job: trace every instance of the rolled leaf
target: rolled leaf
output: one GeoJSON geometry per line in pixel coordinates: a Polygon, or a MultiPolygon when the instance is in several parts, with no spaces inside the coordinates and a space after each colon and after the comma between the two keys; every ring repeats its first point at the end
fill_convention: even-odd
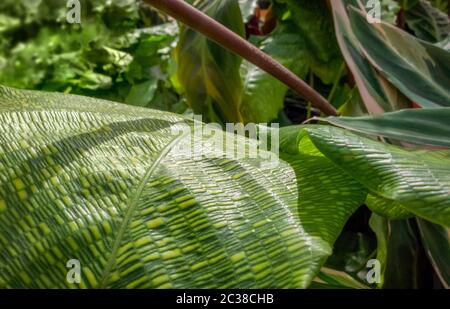
{"type": "Polygon", "coordinates": [[[450,108],[437,108],[435,109],[408,109],[374,116],[358,117],[336,117],[320,118],[320,120],[341,127],[354,131],[374,135],[381,136],[400,141],[404,141],[417,144],[423,144],[450,147],[450,108]]]}

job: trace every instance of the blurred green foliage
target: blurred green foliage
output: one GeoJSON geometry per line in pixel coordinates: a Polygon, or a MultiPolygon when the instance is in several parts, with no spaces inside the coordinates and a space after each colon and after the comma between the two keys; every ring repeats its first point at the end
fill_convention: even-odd
{"type": "Polygon", "coordinates": [[[150,107],[182,113],[187,108],[180,96],[175,75],[176,65],[171,54],[177,40],[178,26],[174,21],[169,21],[138,1],[132,0],[103,1],[99,0],[81,0],[81,24],[71,24],[66,21],[68,9],[66,0],[3,0],[0,5],[0,84],[21,88],[67,92],[97,97],[142,106],[150,107]]]}

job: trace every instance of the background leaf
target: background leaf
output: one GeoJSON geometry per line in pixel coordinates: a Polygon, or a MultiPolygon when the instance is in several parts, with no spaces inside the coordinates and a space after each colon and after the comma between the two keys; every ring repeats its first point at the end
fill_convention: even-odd
{"type": "Polygon", "coordinates": [[[410,106],[407,99],[374,68],[364,53],[361,44],[354,33],[348,11],[349,6],[352,5],[359,7],[362,3],[357,0],[345,0],[341,1],[330,1],[332,9],[337,38],[342,53],[350,70],[353,75],[363,102],[366,108],[359,107],[358,110],[366,110],[371,114],[379,114],[388,111],[392,111],[410,106]]]}
{"type": "MultiPolygon", "coordinates": [[[[202,114],[205,121],[242,122],[240,111],[242,86],[239,69],[241,64],[241,58],[218,45],[192,29],[183,27],[176,52],[178,64],[178,77],[185,90],[188,102],[196,114],[202,114]]],[[[199,5],[198,8],[239,35],[244,37],[244,26],[239,6],[237,0],[225,1],[206,1],[199,5]]]]}
{"type": "Polygon", "coordinates": [[[386,23],[369,24],[361,12],[352,7],[350,14],[352,28],[364,51],[368,56],[372,64],[393,84],[410,99],[423,107],[432,108],[450,106],[450,92],[448,86],[450,82],[450,53],[433,45],[419,40],[399,29],[386,23]]]}
{"type": "MultiPolygon", "coordinates": [[[[278,116],[279,112],[283,109],[285,96],[288,91],[288,87],[272,76],[259,68],[248,62],[244,61],[241,67],[241,74],[244,88],[242,96],[241,111],[245,122],[260,123],[269,122],[275,120],[278,116]]],[[[307,58],[308,50],[302,37],[296,33],[292,23],[288,22],[278,26],[272,34],[261,42],[260,47],[263,51],[271,56],[300,77],[304,78],[307,74],[309,70],[309,64],[307,58]]]]}
{"type": "Polygon", "coordinates": [[[412,143],[434,145],[450,147],[450,108],[437,108],[435,109],[408,109],[375,116],[355,117],[334,117],[320,118],[320,120],[341,127],[354,131],[373,135],[377,135],[400,141],[404,141],[412,143]]]}
{"type": "Polygon", "coordinates": [[[327,7],[326,1],[289,0],[279,1],[285,2],[289,11],[288,19],[293,21],[296,26],[296,35],[302,39],[304,43],[298,47],[306,49],[306,58],[297,58],[301,61],[306,61],[309,65],[312,72],[316,75],[326,84],[332,83],[342,63],[342,59],[339,52],[339,47],[335,38],[331,15],[327,7]]]}
{"type": "Polygon", "coordinates": [[[450,255],[450,241],[449,230],[443,227],[418,218],[417,220],[420,233],[426,252],[435,271],[439,280],[446,289],[449,289],[450,277],[450,268],[448,262],[450,255]]]}
{"type": "Polygon", "coordinates": [[[377,259],[380,261],[382,270],[380,287],[387,289],[397,288],[412,289],[417,289],[423,287],[423,282],[427,280],[423,277],[432,277],[432,272],[427,267],[424,254],[420,246],[420,241],[416,236],[414,228],[408,220],[401,220],[391,221],[375,214],[373,214],[370,221],[370,225],[376,234],[378,243],[377,259]]]}
{"type": "Polygon", "coordinates": [[[424,0],[420,0],[414,5],[405,11],[405,17],[408,27],[413,30],[415,35],[419,38],[428,42],[435,43],[445,40],[450,34],[450,18],[443,12],[436,8],[429,2],[424,0]]]}

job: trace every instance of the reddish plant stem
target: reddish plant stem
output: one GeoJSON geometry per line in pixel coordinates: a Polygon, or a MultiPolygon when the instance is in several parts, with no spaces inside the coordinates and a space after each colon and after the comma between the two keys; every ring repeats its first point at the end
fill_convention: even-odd
{"type": "Polygon", "coordinates": [[[306,83],[288,69],[253,45],[207,15],[181,0],[146,0],[144,1],[169,15],[227,49],[239,55],[248,61],[259,67],[279,80],[311,102],[313,106],[319,109],[325,114],[334,116],[338,114],[335,108],[323,97],[306,83]]]}
{"type": "Polygon", "coordinates": [[[404,30],[406,25],[405,12],[402,8],[398,13],[397,15],[396,22],[397,27],[404,30]]]}

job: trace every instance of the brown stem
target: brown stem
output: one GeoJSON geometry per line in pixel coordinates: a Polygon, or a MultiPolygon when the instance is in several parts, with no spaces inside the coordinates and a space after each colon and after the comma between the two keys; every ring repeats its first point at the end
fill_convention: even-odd
{"type": "Polygon", "coordinates": [[[405,29],[406,23],[405,12],[402,8],[398,13],[397,15],[396,22],[397,27],[399,27],[401,29],[405,29]]]}
{"type": "Polygon", "coordinates": [[[148,3],[209,38],[225,48],[237,54],[278,79],[311,102],[317,108],[327,115],[338,115],[336,109],[323,97],[306,83],[288,69],[253,45],[207,15],[181,0],[143,0],[148,3]]]}

